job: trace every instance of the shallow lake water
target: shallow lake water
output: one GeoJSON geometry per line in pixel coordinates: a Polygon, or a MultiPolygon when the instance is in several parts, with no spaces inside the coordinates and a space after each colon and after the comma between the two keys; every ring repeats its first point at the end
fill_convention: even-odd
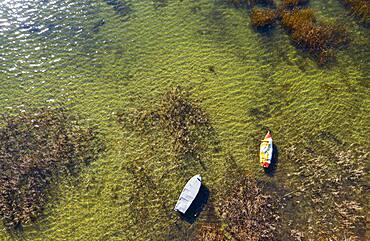
{"type": "MultiPolygon", "coordinates": [[[[296,185],[290,175],[299,171],[299,166],[289,158],[289,150],[294,146],[304,149],[319,150],[321,140],[334,149],[355,151],[353,145],[368,147],[370,107],[369,102],[369,30],[361,25],[338,0],[311,0],[310,4],[318,21],[344,24],[352,41],[349,46],[337,52],[335,62],[321,68],[305,53],[294,46],[285,30],[278,25],[266,33],[258,33],[250,26],[249,9],[236,7],[221,0],[141,0],[0,0],[0,114],[13,114],[33,108],[62,105],[102,130],[107,148],[103,156],[84,169],[77,179],[64,179],[52,192],[43,217],[35,224],[26,226],[21,234],[14,236],[0,227],[0,240],[22,239],[27,240],[175,240],[192,239],[196,223],[192,225],[183,222],[172,210],[185,181],[195,174],[201,174],[210,192],[209,206],[223,189],[223,182],[227,175],[227,159],[232,156],[239,168],[248,174],[286,191],[283,195],[295,192],[296,185]],[[144,137],[121,127],[117,122],[117,112],[130,113],[137,109],[153,109],[169,89],[178,86],[185,89],[209,115],[217,140],[202,155],[202,162],[190,163],[174,158],[163,135],[144,137]],[[266,127],[270,128],[279,151],[279,163],[273,176],[266,175],[259,166],[258,155],[259,140],[264,136],[266,127]]],[[[310,215],[320,215],[311,210],[316,208],[303,201],[303,206],[289,206],[282,214],[284,232],[290,232],[290,223],[296,221],[309,226],[310,215]]],[[[303,240],[313,240],[320,236],[319,230],[302,229],[303,240]]],[[[366,239],[359,223],[350,228],[360,238],[366,239]]],[[[204,222],[209,219],[204,211],[196,222],[204,222]]],[[[328,228],[332,221],[327,217],[328,228]]],[[[346,231],[338,236],[345,237],[346,231]]]]}

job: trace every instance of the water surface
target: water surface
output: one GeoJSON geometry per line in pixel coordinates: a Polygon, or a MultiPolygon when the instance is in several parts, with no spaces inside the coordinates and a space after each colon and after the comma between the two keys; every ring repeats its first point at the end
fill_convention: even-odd
{"type": "MultiPolygon", "coordinates": [[[[27,240],[150,240],[183,239],[194,231],[194,227],[179,220],[172,210],[184,182],[193,175],[200,173],[211,192],[211,200],[216,200],[226,174],[226,159],[231,154],[243,171],[286,189],[291,188],[288,174],[298,170],[284,150],[294,145],[306,146],[323,136],[333,137],[331,145],[347,149],[351,143],[368,146],[369,118],[369,30],[361,26],[337,0],[326,1],[312,0],[311,5],[320,21],[342,23],[348,28],[352,44],[337,53],[336,61],[329,66],[320,67],[304,53],[292,45],[286,32],[278,26],[267,34],[256,33],[250,26],[248,10],[231,6],[220,0],[179,1],[163,0],[148,1],[38,0],[2,0],[0,6],[0,114],[8,114],[32,107],[54,106],[61,103],[99,127],[105,134],[108,149],[105,155],[82,172],[77,182],[72,180],[64,180],[50,202],[42,219],[34,225],[25,227],[23,237],[27,240]],[[204,154],[205,169],[200,163],[183,163],[172,156],[163,136],[158,136],[159,150],[154,152],[150,147],[151,141],[124,130],[116,123],[116,113],[120,111],[130,112],[135,109],[154,108],[167,90],[175,86],[180,86],[192,93],[192,98],[201,100],[201,107],[209,113],[219,144],[219,152],[210,151],[204,154]],[[265,126],[271,129],[280,151],[279,165],[274,177],[266,176],[258,165],[258,140],[263,136],[265,126]],[[157,186],[143,186],[136,180],[149,179],[157,186]],[[129,167],[142,168],[140,172],[131,172],[129,167]]],[[[11,240],[11,235],[2,229],[0,239],[11,240]]],[[[307,231],[306,238],[317,237],[307,231]]],[[[207,218],[204,213],[199,222],[207,218]]]]}

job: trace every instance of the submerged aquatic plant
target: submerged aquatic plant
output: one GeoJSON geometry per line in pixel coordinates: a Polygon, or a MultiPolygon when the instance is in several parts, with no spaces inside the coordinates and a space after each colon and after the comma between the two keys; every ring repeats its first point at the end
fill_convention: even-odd
{"type": "Polygon", "coordinates": [[[296,164],[297,170],[289,175],[290,183],[290,188],[295,191],[290,195],[291,201],[296,203],[295,207],[299,213],[300,209],[304,210],[305,216],[295,219],[295,227],[291,227],[298,233],[306,233],[306,239],[319,240],[323,239],[330,240],[357,240],[365,237],[366,227],[366,192],[367,188],[366,179],[366,164],[368,161],[369,153],[365,150],[354,145],[344,150],[335,148],[331,145],[322,147],[323,151],[300,151],[295,147],[287,148],[286,158],[296,164]],[[306,230],[312,230],[309,232],[303,232],[306,230]]]}
{"type": "Polygon", "coordinates": [[[247,0],[245,1],[249,3],[249,5],[258,5],[256,4],[265,5],[274,5],[274,0],[247,0]]]}
{"type": "Polygon", "coordinates": [[[328,25],[323,25],[317,26],[313,24],[306,24],[292,33],[292,39],[298,46],[308,50],[317,60],[319,64],[324,64],[328,62],[333,56],[333,49],[342,45],[347,42],[347,38],[345,30],[340,27],[336,26],[328,25]]]}
{"type": "Polygon", "coordinates": [[[149,200],[158,200],[154,203],[159,203],[162,205],[164,205],[159,197],[161,194],[155,182],[148,171],[143,167],[134,162],[133,162],[128,165],[127,170],[132,176],[132,186],[133,190],[130,193],[129,199],[130,205],[130,213],[134,223],[143,226],[147,223],[147,218],[151,215],[148,208],[149,204],[149,200]]]}
{"type": "Polygon", "coordinates": [[[334,49],[344,46],[349,42],[349,39],[346,30],[341,26],[337,25],[317,24],[314,17],[312,9],[303,9],[283,10],[281,14],[281,24],[288,30],[291,35],[292,41],[299,47],[309,52],[317,61],[321,65],[326,63],[333,58],[334,53],[334,49]]]}
{"type": "Polygon", "coordinates": [[[87,163],[97,158],[98,153],[101,149],[101,145],[98,140],[96,132],[91,129],[82,128],[73,116],[60,109],[55,110],[45,109],[33,112],[28,112],[12,117],[5,117],[0,123],[0,215],[6,227],[10,229],[17,228],[21,228],[25,224],[31,223],[41,216],[45,204],[48,198],[48,191],[53,183],[61,176],[77,173],[82,163],[87,163]]]}
{"type": "Polygon", "coordinates": [[[128,116],[121,114],[118,115],[118,121],[131,129],[138,130],[143,133],[148,133],[154,130],[157,131],[163,131],[167,137],[168,136],[171,141],[174,152],[183,157],[192,157],[199,160],[199,154],[204,148],[203,141],[209,139],[212,135],[213,130],[208,116],[206,112],[204,112],[197,102],[191,100],[189,94],[179,88],[174,88],[165,93],[158,107],[151,111],[146,110],[142,111],[136,111],[135,114],[128,116]]]}
{"type": "MultiPolygon", "coordinates": [[[[214,141],[214,133],[208,115],[201,107],[198,101],[186,91],[178,87],[170,89],[162,94],[157,104],[147,108],[130,110],[126,112],[118,111],[118,123],[131,135],[138,139],[139,152],[138,156],[125,165],[129,174],[132,191],[128,195],[130,207],[130,223],[151,230],[156,224],[158,219],[171,221],[175,218],[168,211],[173,209],[171,202],[165,201],[177,197],[176,193],[169,182],[173,178],[180,180],[198,168],[197,163],[205,170],[205,159],[208,159],[211,151],[217,151],[214,141]]],[[[174,239],[169,237],[176,237],[174,230],[170,230],[167,237],[165,229],[160,231],[167,238],[157,237],[159,239],[174,239]]],[[[180,227],[174,224],[174,228],[180,227]]],[[[188,235],[188,229],[184,234],[188,235]]]]}
{"type": "Polygon", "coordinates": [[[313,10],[309,8],[305,8],[303,9],[294,9],[293,11],[283,10],[281,13],[281,22],[282,26],[290,31],[294,31],[301,27],[302,26],[309,24],[315,21],[315,16],[314,18],[313,10]]]}
{"type": "Polygon", "coordinates": [[[220,225],[214,224],[204,224],[200,226],[197,231],[196,240],[209,241],[222,241],[227,240],[225,234],[222,230],[220,225]]]}
{"type": "Polygon", "coordinates": [[[341,0],[344,4],[344,5],[349,7],[355,16],[356,15],[361,21],[361,22],[368,26],[370,25],[370,2],[367,0],[341,0]]]}
{"type": "Polygon", "coordinates": [[[260,5],[274,5],[274,0],[226,0],[228,3],[233,4],[233,5],[238,7],[242,6],[246,6],[251,7],[259,4],[260,5]]]}
{"type": "Polygon", "coordinates": [[[349,43],[349,38],[346,30],[343,26],[331,24],[320,24],[316,22],[313,12],[310,8],[301,8],[302,5],[308,4],[308,0],[284,0],[278,10],[255,7],[256,4],[267,4],[273,6],[275,2],[271,1],[261,1],[232,1],[233,3],[238,5],[243,4],[253,8],[250,13],[251,23],[254,28],[258,30],[261,30],[273,25],[278,18],[281,24],[289,33],[294,44],[298,47],[306,51],[316,60],[319,65],[324,65],[334,58],[335,49],[345,46],[349,43]]]}
{"type": "Polygon", "coordinates": [[[185,154],[195,154],[201,147],[199,142],[201,137],[207,135],[211,129],[209,118],[206,113],[202,110],[198,104],[190,100],[189,95],[185,92],[178,88],[174,88],[166,93],[161,103],[158,113],[160,117],[160,125],[173,139],[175,150],[180,153],[185,154]]]}
{"type": "Polygon", "coordinates": [[[132,12],[132,10],[129,6],[125,1],[117,0],[105,0],[105,1],[107,4],[112,6],[116,13],[122,16],[128,15],[128,14],[132,12]]]}
{"type": "Polygon", "coordinates": [[[232,4],[237,7],[243,5],[245,3],[244,0],[227,0],[226,2],[230,4],[232,4]]]}
{"type": "Polygon", "coordinates": [[[261,184],[257,182],[257,180],[251,177],[243,175],[239,175],[237,180],[232,183],[230,187],[226,189],[224,196],[217,205],[218,210],[221,217],[225,222],[227,226],[225,229],[235,240],[272,240],[277,237],[278,233],[277,225],[280,218],[277,211],[279,201],[277,197],[272,197],[273,193],[267,193],[261,184]]]}
{"type": "Polygon", "coordinates": [[[304,5],[308,3],[310,1],[308,0],[283,0],[282,2],[282,6],[286,8],[287,7],[293,7],[301,5],[304,5]]]}
{"type": "Polygon", "coordinates": [[[251,21],[252,26],[258,29],[259,29],[271,26],[275,23],[277,16],[277,15],[275,10],[259,8],[255,7],[252,10],[250,15],[251,21]]]}

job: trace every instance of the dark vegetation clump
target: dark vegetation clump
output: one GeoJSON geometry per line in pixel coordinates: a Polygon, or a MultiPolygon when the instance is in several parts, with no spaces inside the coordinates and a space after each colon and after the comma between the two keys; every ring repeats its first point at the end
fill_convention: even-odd
{"type": "Polygon", "coordinates": [[[365,26],[369,27],[370,23],[370,1],[368,0],[342,0],[343,3],[350,8],[354,15],[358,17],[359,18],[361,22],[365,24],[365,26]]]}
{"type": "Polygon", "coordinates": [[[277,15],[275,10],[270,9],[266,9],[262,8],[254,7],[252,10],[250,15],[251,21],[252,26],[256,28],[256,29],[260,29],[272,26],[276,21],[277,15]]]}
{"type": "Polygon", "coordinates": [[[278,213],[278,204],[279,202],[277,196],[272,193],[268,193],[265,189],[262,183],[251,177],[243,175],[239,175],[237,179],[230,186],[225,193],[223,198],[219,202],[217,206],[220,215],[227,225],[225,229],[235,240],[276,240],[278,233],[278,224],[280,217],[278,213]]]}
{"type": "Polygon", "coordinates": [[[317,24],[313,15],[312,9],[303,9],[283,10],[281,14],[281,24],[288,30],[291,35],[292,41],[300,48],[304,49],[313,56],[316,61],[321,65],[325,64],[331,60],[334,56],[334,50],[346,45],[349,41],[349,39],[346,30],[342,26],[323,24],[317,24]]]}
{"type": "Polygon", "coordinates": [[[168,4],[168,0],[154,0],[153,3],[156,9],[162,8],[167,6],[168,4]]]}
{"type": "Polygon", "coordinates": [[[256,5],[266,5],[264,6],[270,5],[270,6],[274,5],[274,0],[225,0],[229,3],[237,7],[244,6],[248,7],[252,7],[256,5]]]}
{"type": "Polygon", "coordinates": [[[202,149],[200,141],[201,138],[206,136],[211,130],[210,121],[207,115],[200,107],[197,103],[191,101],[188,94],[178,88],[175,88],[166,93],[159,108],[160,124],[161,126],[172,138],[174,145],[176,151],[183,154],[195,154],[196,150],[202,149]]]}
{"type": "MultiPolygon", "coordinates": [[[[173,209],[173,202],[164,202],[164,197],[178,198],[173,196],[174,192],[169,189],[168,182],[175,175],[181,179],[187,173],[192,174],[192,170],[199,169],[198,163],[204,169],[208,168],[204,164],[210,153],[218,151],[217,139],[212,128],[209,116],[200,105],[198,101],[186,91],[178,87],[172,88],[160,95],[159,101],[151,106],[125,111],[119,110],[117,116],[117,122],[125,132],[139,141],[138,146],[139,157],[132,160],[126,167],[132,179],[130,181],[132,190],[129,197],[131,225],[140,225],[149,230],[156,229],[157,218],[173,222],[175,213],[169,214],[168,211],[173,209]],[[176,167],[180,174],[174,172],[176,167]],[[161,169],[163,165],[167,168],[161,169]]],[[[190,235],[189,230],[184,231],[182,227],[184,221],[189,223],[194,222],[198,215],[193,219],[193,214],[203,212],[204,205],[209,199],[209,190],[203,185],[194,203],[189,209],[186,215],[181,215],[182,221],[173,225],[166,238],[158,237],[159,240],[168,239],[178,239],[177,232],[182,233],[186,236],[190,235]]],[[[162,234],[167,236],[166,230],[162,230],[162,234]]],[[[196,234],[192,232],[192,237],[196,234]]]]}
{"type": "Polygon", "coordinates": [[[333,148],[333,144],[327,144],[322,147],[316,147],[315,150],[320,149],[324,149],[321,151],[316,151],[310,150],[300,151],[295,147],[287,148],[286,153],[287,159],[297,166],[297,170],[288,176],[290,180],[290,188],[295,191],[290,196],[291,200],[296,203],[295,209],[298,213],[304,210],[305,216],[295,218],[295,227],[291,227],[293,232],[307,235],[304,239],[311,240],[362,240],[366,234],[366,205],[368,205],[366,195],[368,189],[366,181],[367,169],[366,171],[369,155],[367,151],[354,145],[351,146],[347,149],[333,148]],[[311,229],[311,233],[306,231],[311,229]]]}
{"type": "MultiPolygon", "coordinates": [[[[267,30],[274,24],[277,19],[279,19],[282,26],[286,29],[291,36],[292,42],[299,48],[308,52],[319,65],[324,65],[332,61],[335,55],[335,50],[345,46],[349,43],[349,38],[346,29],[342,26],[335,24],[323,24],[317,23],[314,17],[313,12],[310,8],[304,8],[310,2],[307,0],[283,0],[277,10],[273,9],[275,6],[273,1],[255,1],[231,1],[236,5],[246,5],[253,8],[250,13],[251,23],[256,30],[267,30]],[[264,4],[272,7],[269,8],[264,8],[254,7],[258,4],[264,4]]],[[[369,12],[369,3],[367,0],[367,4],[360,4],[354,5],[356,10],[360,12],[361,17],[368,20],[369,12]]],[[[358,1],[349,1],[353,3],[358,1]]]]}
{"type": "Polygon", "coordinates": [[[132,10],[126,2],[119,0],[105,0],[105,1],[108,5],[112,6],[112,7],[117,14],[123,16],[127,15],[132,12],[132,10]]]}
{"type": "Polygon", "coordinates": [[[305,49],[322,65],[327,63],[329,61],[334,57],[334,48],[338,47],[347,42],[347,38],[345,30],[341,27],[329,25],[322,25],[308,24],[294,31],[292,35],[292,39],[296,45],[305,49]]]}
{"type": "Polygon", "coordinates": [[[274,0],[229,0],[227,1],[237,7],[243,6],[249,9],[252,8],[250,15],[251,21],[252,26],[257,30],[261,31],[262,30],[267,30],[267,28],[272,26],[275,22],[277,17],[276,11],[268,8],[269,7],[274,7],[274,0]],[[262,7],[261,6],[268,7],[264,8],[260,8],[262,7]],[[256,7],[259,5],[260,7],[256,7]]]}
{"type": "Polygon", "coordinates": [[[282,6],[285,8],[290,8],[298,6],[302,6],[303,5],[308,4],[309,0],[283,0],[282,2],[282,6]]]}
{"type": "Polygon", "coordinates": [[[18,116],[4,117],[0,124],[0,214],[6,227],[10,229],[16,229],[21,228],[24,224],[28,224],[35,221],[41,216],[45,204],[48,198],[48,191],[51,187],[60,177],[78,173],[81,165],[96,159],[98,154],[101,149],[101,145],[97,137],[97,133],[91,129],[85,129],[79,126],[75,118],[68,114],[63,110],[55,110],[43,109],[36,112],[29,112],[23,113],[18,116]]]}
{"type": "Polygon", "coordinates": [[[154,130],[159,131],[163,131],[165,135],[171,140],[174,152],[182,157],[187,158],[199,159],[199,153],[205,149],[205,141],[209,139],[212,135],[213,131],[208,115],[204,112],[196,101],[192,101],[188,93],[178,88],[174,88],[165,93],[158,107],[151,111],[138,111],[132,116],[126,116],[122,114],[118,114],[118,122],[130,127],[132,129],[138,130],[143,133],[148,133],[154,130]]]}
{"type": "Polygon", "coordinates": [[[157,204],[161,202],[159,196],[162,194],[159,190],[158,186],[153,179],[150,174],[142,165],[138,165],[138,164],[135,160],[127,166],[127,170],[132,176],[132,190],[129,197],[130,207],[130,213],[133,220],[132,222],[136,225],[139,225],[143,227],[147,226],[148,218],[151,215],[149,206],[157,204]],[[148,201],[152,199],[151,203],[148,201]]]}
{"type": "Polygon", "coordinates": [[[210,241],[222,241],[227,240],[224,233],[221,228],[220,225],[214,224],[208,224],[208,223],[200,226],[200,228],[198,228],[197,233],[195,240],[210,241]]]}
{"type": "Polygon", "coordinates": [[[104,19],[100,19],[100,20],[96,22],[92,28],[92,31],[95,33],[99,32],[102,26],[104,26],[106,22],[105,21],[104,19]]]}
{"type": "Polygon", "coordinates": [[[313,12],[313,10],[309,8],[305,8],[303,9],[295,9],[292,11],[283,10],[281,14],[281,23],[283,27],[293,32],[299,29],[301,26],[310,24],[316,21],[313,12]]]}
{"type": "Polygon", "coordinates": [[[261,5],[274,5],[274,0],[247,0],[245,1],[249,3],[249,5],[253,6],[258,4],[261,5]]]}
{"type": "Polygon", "coordinates": [[[235,7],[239,7],[245,4],[244,1],[245,0],[227,0],[227,3],[234,5],[235,7]]]}

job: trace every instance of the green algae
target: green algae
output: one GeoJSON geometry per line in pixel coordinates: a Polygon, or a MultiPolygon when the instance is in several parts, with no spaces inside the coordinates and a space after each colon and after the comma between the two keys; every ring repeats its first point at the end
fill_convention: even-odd
{"type": "MultiPolygon", "coordinates": [[[[93,3],[94,14],[87,16],[80,25],[91,30],[100,19],[105,19],[105,24],[90,35],[76,35],[72,38],[79,44],[67,46],[67,37],[53,38],[58,32],[51,34],[48,41],[37,38],[37,33],[16,43],[18,49],[11,49],[9,44],[0,50],[1,54],[12,53],[1,67],[0,109],[2,113],[13,112],[24,105],[38,107],[63,102],[76,112],[83,113],[89,121],[97,124],[107,138],[107,155],[94,162],[82,171],[77,184],[64,180],[59,187],[61,194],[47,205],[44,218],[35,225],[24,228],[23,240],[112,240],[189,239],[196,235],[196,228],[182,221],[171,211],[186,180],[195,174],[201,173],[211,193],[209,207],[217,199],[223,188],[227,154],[231,152],[240,169],[257,178],[285,187],[295,188],[287,174],[296,172],[299,168],[284,150],[299,143],[314,149],[318,146],[309,140],[330,132],[344,146],[350,148],[350,144],[367,145],[369,102],[367,55],[365,50],[369,46],[368,31],[356,23],[338,1],[312,1],[311,5],[320,21],[342,21],[348,28],[352,43],[349,48],[338,53],[337,62],[329,68],[319,69],[314,62],[291,45],[288,36],[279,27],[271,34],[262,36],[252,30],[246,10],[233,8],[219,1],[168,2],[160,10],[153,6],[153,1],[127,1],[133,10],[128,18],[117,15],[112,7],[103,2],[93,3]],[[123,130],[115,121],[117,110],[147,109],[159,103],[164,93],[173,86],[181,86],[190,91],[192,98],[201,100],[201,108],[208,113],[220,144],[218,153],[209,152],[205,161],[206,170],[199,164],[187,165],[177,161],[165,136],[161,135],[146,139],[128,130],[123,130]],[[275,141],[280,151],[278,169],[273,177],[266,176],[258,165],[258,145],[266,126],[272,129],[275,141]],[[30,67],[28,62],[20,62],[14,71],[8,71],[18,61],[29,55],[34,62],[46,55],[52,57],[41,66],[30,67]],[[49,47],[35,50],[40,43],[49,47]],[[157,146],[150,146],[153,139],[157,141],[157,146]],[[138,179],[147,180],[138,184],[138,179]],[[16,55],[21,49],[23,55],[16,55]]],[[[282,219],[287,222],[284,230],[289,230],[289,221],[299,217],[301,224],[308,220],[306,214],[315,207],[303,198],[298,213],[294,211],[294,202],[290,202],[282,219]]],[[[199,223],[216,220],[208,208],[199,217],[199,223]]],[[[298,230],[295,235],[309,238],[319,234],[298,230]]],[[[5,230],[0,232],[0,240],[12,240],[5,230]]],[[[325,225],[330,219],[323,219],[321,225],[325,225]]],[[[2,45],[9,42],[1,37],[2,45]]],[[[72,11],[67,14],[84,12],[72,11]]]]}

